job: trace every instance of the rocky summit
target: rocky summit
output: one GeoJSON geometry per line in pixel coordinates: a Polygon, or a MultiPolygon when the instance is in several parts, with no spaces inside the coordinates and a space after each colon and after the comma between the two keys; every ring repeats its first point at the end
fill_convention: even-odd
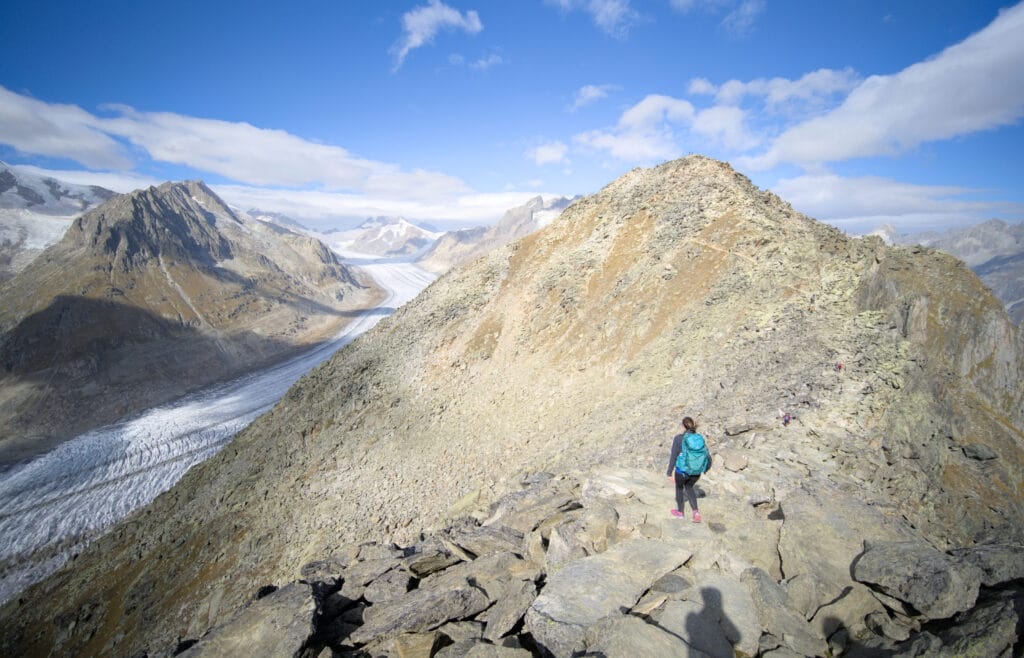
{"type": "Polygon", "coordinates": [[[353,310],[371,305],[376,290],[355,277],[325,245],[307,236],[236,213],[201,182],[171,183],[114,197],[74,220],[61,238],[0,288],[0,463],[27,457],[49,448],[58,440],[181,395],[185,392],[269,362],[334,335],[353,310]]]}
{"type": "Polygon", "coordinates": [[[1024,569],[1024,337],[997,300],[959,260],[927,248],[888,247],[878,238],[854,239],[798,213],[721,162],[694,156],[628,174],[567,208],[553,224],[441,278],[409,304],[299,381],[279,404],[159,498],[113,529],[56,573],[0,608],[4,655],[370,655],[374,656],[657,655],[1006,655],[1017,650],[1024,569]],[[672,489],[665,475],[671,439],[683,414],[696,418],[714,453],[713,469],[699,480],[703,524],[671,517],[672,489]]]}

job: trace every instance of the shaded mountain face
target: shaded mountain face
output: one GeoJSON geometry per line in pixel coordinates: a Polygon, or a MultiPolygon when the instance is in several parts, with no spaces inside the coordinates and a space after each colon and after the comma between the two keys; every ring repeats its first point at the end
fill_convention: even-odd
{"type": "Polygon", "coordinates": [[[858,524],[840,540],[851,558],[862,550],[861,540],[909,533],[941,549],[993,540],[1020,541],[1024,532],[1024,337],[976,276],[954,258],[928,249],[887,248],[879,239],[855,239],[804,216],[720,162],[691,156],[652,169],[632,171],[591,197],[575,202],[553,224],[441,278],[412,302],[300,380],[278,405],[146,508],[93,544],[71,564],[0,609],[4,652],[115,654],[164,651],[226,620],[263,586],[294,581],[302,565],[337,554],[347,543],[376,539],[408,543],[466,510],[484,507],[540,470],[577,475],[599,465],[644,468],[664,476],[671,439],[683,414],[695,417],[712,445],[740,454],[748,464],[742,478],[707,481],[715,500],[735,503],[736,520],[751,512],[747,497],[766,490],[783,505],[790,534],[749,537],[766,556],[813,543],[835,519],[858,524]]]}
{"type": "Polygon", "coordinates": [[[322,242],[233,212],[201,182],[163,185],[114,198],[73,221],[61,241],[47,250],[0,290],[0,363],[0,396],[5,402],[0,424],[4,460],[22,458],[52,445],[54,441],[206,384],[280,358],[298,348],[329,337],[346,321],[345,312],[368,303],[372,295],[322,242]]]}
{"type": "Polygon", "coordinates": [[[58,241],[76,216],[112,197],[115,193],[100,187],[69,184],[49,177],[36,176],[10,167],[0,161],[0,283],[9,279],[26,267],[46,247],[58,241]]]}
{"type": "Polygon", "coordinates": [[[559,197],[546,202],[539,195],[522,206],[508,210],[498,222],[492,226],[461,230],[444,234],[417,261],[418,265],[436,273],[442,273],[480,257],[492,250],[529,234],[550,223],[571,203],[570,199],[559,197]]]}
{"type": "Polygon", "coordinates": [[[953,229],[940,234],[933,232],[889,237],[896,244],[919,244],[940,249],[961,259],[970,267],[1005,305],[1011,318],[1019,325],[1024,321],[1024,223],[1007,223],[1001,220],[991,220],[962,229],[953,229]]]}

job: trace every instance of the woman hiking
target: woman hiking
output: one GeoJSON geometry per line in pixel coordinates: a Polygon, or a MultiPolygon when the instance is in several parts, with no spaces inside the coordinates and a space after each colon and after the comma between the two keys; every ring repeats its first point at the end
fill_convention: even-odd
{"type": "Polygon", "coordinates": [[[701,518],[694,486],[701,474],[709,468],[710,461],[704,437],[696,431],[696,424],[692,418],[688,416],[682,419],[684,433],[674,436],[667,472],[670,482],[674,479],[677,508],[670,511],[674,517],[684,517],[685,501],[688,499],[693,510],[693,523],[701,523],[701,518]]]}

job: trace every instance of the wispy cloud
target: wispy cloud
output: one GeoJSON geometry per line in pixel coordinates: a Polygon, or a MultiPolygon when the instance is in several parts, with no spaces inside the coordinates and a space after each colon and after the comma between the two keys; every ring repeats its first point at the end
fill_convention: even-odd
{"type": "Polygon", "coordinates": [[[451,196],[469,191],[461,180],[441,173],[420,170],[406,171],[393,164],[355,157],[342,147],[313,142],[281,130],[261,128],[245,123],[193,117],[167,112],[140,112],[128,106],[110,105],[105,108],[112,116],[98,116],[76,106],[46,103],[21,96],[0,87],[0,142],[7,143],[24,153],[71,159],[91,168],[129,170],[135,167],[125,143],[156,161],[181,165],[250,185],[296,187],[318,186],[331,190],[393,195],[398,198],[451,196]]]}
{"type": "Polygon", "coordinates": [[[802,212],[821,220],[830,222],[852,233],[865,233],[887,223],[897,225],[902,232],[936,229],[954,225],[967,225],[996,215],[1017,216],[1024,214],[1024,204],[995,201],[982,201],[964,198],[979,191],[961,187],[921,185],[902,182],[880,177],[844,177],[831,173],[806,175],[780,180],[773,190],[802,212]]]}
{"type": "Polygon", "coordinates": [[[470,68],[481,71],[485,71],[504,62],[503,58],[499,55],[493,53],[486,57],[478,59],[470,64],[470,68]]]}
{"type": "Polygon", "coordinates": [[[624,37],[628,32],[630,28],[638,19],[639,15],[631,6],[629,0],[546,0],[547,4],[558,7],[565,13],[575,10],[581,10],[587,12],[596,26],[605,33],[618,38],[624,37]]]}
{"type": "Polygon", "coordinates": [[[409,52],[416,48],[432,42],[437,33],[444,29],[461,30],[471,34],[479,33],[483,29],[483,25],[476,11],[470,10],[462,13],[438,0],[429,0],[427,5],[417,7],[402,16],[403,35],[392,47],[390,51],[395,58],[394,72],[400,68],[409,52]]]}
{"type": "Polygon", "coordinates": [[[597,101],[605,97],[612,91],[616,89],[616,85],[606,84],[600,85],[586,85],[577,90],[570,111],[575,111],[581,108],[597,101]]]}
{"type": "Polygon", "coordinates": [[[1024,3],[1003,12],[987,27],[930,59],[913,65],[893,75],[872,76],[857,85],[840,106],[825,114],[800,123],[783,132],[762,155],[742,161],[744,166],[761,169],[785,162],[809,165],[861,157],[902,154],[926,142],[946,139],[1015,123],[1024,115],[1024,38],[1024,3]]]}
{"type": "Polygon", "coordinates": [[[724,14],[720,24],[724,30],[735,37],[743,37],[749,35],[753,31],[757,20],[766,8],[766,0],[670,0],[671,6],[680,13],[688,13],[696,10],[714,14],[724,14]]]}
{"type": "Polygon", "coordinates": [[[567,163],[568,146],[560,141],[555,141],[542,144],[528,150],[526,156],[538,165],[567,163]]]}
{"type": "Polygon", "coordinates": [[[761,78],[749,81],[730,80],[718,86],[703,78],[696,78],[691,81],[688,88],[689,93],[696,95],[713,95],[717,103],[738,104],[749,98],[762,99],[768,109],[777,109],[790,103],[798,103],[815,108],[834,102],[839,95],[844,96],[857,86],[861,79],[852,68],[846,68],[841,70],[821,69],[810,72],[795,80],[778,77],[769,79],[761,78]]]}
{"type": "Polygon", "coordinates": [[[62,104],[51,104],[14,93],[0,86],[0,143],[8,144],[23,153],[71,159],[90,167],[102,169],[128,169],[132,164],[124,148],[102,128],[103,121],[80,107],[62,104]]]}

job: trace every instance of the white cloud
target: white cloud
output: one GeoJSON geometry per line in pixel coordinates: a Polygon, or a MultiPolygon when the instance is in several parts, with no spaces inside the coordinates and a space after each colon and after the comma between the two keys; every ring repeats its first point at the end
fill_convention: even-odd
{"type": "Polygon", "coordinates": [[[159,185],[165,181],[140,174],[128,172],[98,172],[83,170],[60,170],[46,169],[30,165],[15,165],[14,168],[42,177],[51,177],[67,183],[82,185],[96,185],[118,193],[124,193],[159,185]]]}
{"type": "Polygon", "coordinates": [[[616,37],[623,37],[639,16],[632,8],[629,0],[546,0],[547,4],[555,6],[566,12],[579,9],[587,12],[596,26],[607,34],[616,37]]]}
{"type": "Polygon", "coordinates": [[[779,77],[769,79],[761,78],[746,82],[731,79],[717,88],[705,79],[700,78],[692,80],[689,87],[690,93],[714,94],[717,102],[728,104],[736,104],[748,97],[762,98],[770,110],[796,100],[812,106],[819,106],[838,94],[844,94],[855,88],[859,81],[859,76],[850,67],[840,70],[820,69],[807,73],[797,80],[791,80],[779,77]]]}
{"type": "Polygon", "coordinates": [[[747,35],[753,30],[755,22],[766,6],[765,0],[742,0],[739,5],[725,16],[722,21],[722,25],[728,32],[737,37],[742,37],[747,35]]]}
{"type": "Polygon", "coordinates": [[[615,85],[607,84],[601,85],[586,85],[577,90],[573,103],[569,111],[575,111],[598,100],[607,96],[610,92],[616,88],[615,85]]]}
{"type": "MultiPolygon", "coordinates": [[[[14,117],[11,125],[22,127],[22,132],[10,134],[6,120],[0,122],[0,142],[10,144],[24,153],[73,159],[88,167],[129,169],[132,165],[119,141],[127,142],[157,161],[182,165],[250,185],[296,187],[320,186],[330,190],[375,195],[385,195],[400,199],[444,199],[467,193],[469,188],[459,179],[442,173],[422,170],[406,171],[393,164],[355,157],[341,147],[313,142],[280,130],[260,128],[244,122],[237,123],[164,112],[140,112],[126,106],[107,106],[113,117],[99,117],[75,106],[50,104],[23,97],[0,88],[0,117],[14,117]],[[36,120],[22,120],[23,108],[31,110],[36,120]]],[[[134,178],[135,173],[112,174],[111,180],[134,178]]]]}
{"type": "Polygon", "coordinates": [[[962,197],[979,191],[961,187],[922,185],[901,182],[879,177],[842,177],[832,173],[821,173],[780,180],[772,189],[800,211],[817,219],[834,224],[852,233],[865,233],[884,224],[893,224],[900,233],[945,228],[950,226],[971,224],[998,215],[1013,217],[1024,214],[1024,204],[995,201],[978,201],[962,197]]]}
{"type": "Polygon", "coordinates": [[[839,107],[822,116],[811,119],[784,132],[763,155],[745,160],[744,165],[753,168],[769,168],[783,161],[808,165],[853,158],[900,154],[929,141],[940,140],[1016,123],[1024,114],[1024,38],[1024,3],[1003,12],[987,27],[930,59],[913,65],[894,75],[870,77],[858,85],[839,107]]]}
{"type": "Polygon", "coordinates": [[[501,56],[493,53],[487,57],[479,59],[470,64],[470,67],[476,70],[485,71],[496,65],[502,64],[504,60],[501,56]]]}
{"type": "Polygon", "coordinates": [[[8,144],[22,153],[72,159],[88,166],[104,169],[123,169],[131,166],[131,162],[122,146],[101,129],[102,120],[77,106],[47,103],[14,93],[0,85],[0,143],[8,144]]]}
{"type": "Polygon", "coordinates": [[[555,141],[540,145],[527,151],[526,156],[538,165],[561,163],[568,163],[566,156],[568,151],[568,146],[560,141],[555,141]]]}
{"type": "Polygon", "coordinates": [[[733,36],[740,37],[746,36],[751,32],[758,17],[762,14],[766,7],[766,0],[671,0],[670,5],[677,11],[681,13],[688,13],[697,9],[710,13],[727,12],[721,22],[722,27],[733,36]]]}
{"type": "Polygon", "coordinates": [[[464,14],[446,5],[440,0],[428,0],[428,4],[409,11],[402,16],[403,36],[391,49],[391,53],[395,56],[396,62],[393,70],[397,71],[410,51],[431,42],[437,33],[443,29],[460,29],[471,34],[477,34],[484,28],[476,11],[469,10],[464,14]]]}
{"type": "Polygon", "coordinates": [[[688,101],[663,95],[649,95],[621,115],[615,127],[584,132],[576,135],[573,140],[581,147],[599,151],[605,151],[615,158],[629,162],[646,163],[679,156],[685,151],[681,140],[687,136],[694,146],[719,146],[730,151],[742,151],[758,146],[760,139],[746,128],[746,112],[739,108],[728,106],[717,106],[699,111],[688,101]]]}

